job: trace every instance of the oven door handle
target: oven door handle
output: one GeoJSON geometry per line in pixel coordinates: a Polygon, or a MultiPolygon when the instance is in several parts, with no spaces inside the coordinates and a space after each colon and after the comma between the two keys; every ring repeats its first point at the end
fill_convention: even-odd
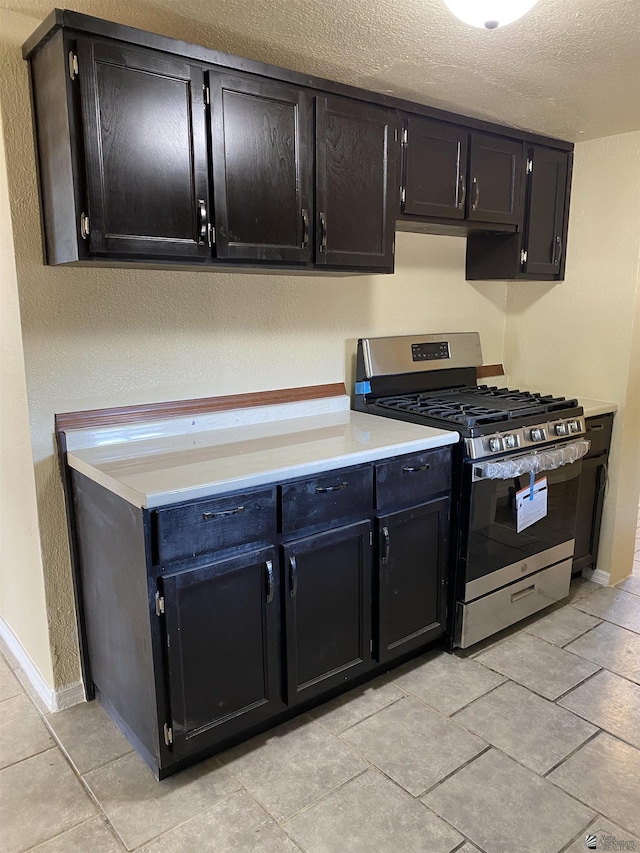
{"type": "Polygon", "coordinates": [[[491,479],[496,480],[510,480],[525,474],[535,474],[553,470],[576,462],[585,456],[590,448],[590,441],[583,439],[561,445],[556,445],[526,454],[473,464],[472,481],[491,479]]]}

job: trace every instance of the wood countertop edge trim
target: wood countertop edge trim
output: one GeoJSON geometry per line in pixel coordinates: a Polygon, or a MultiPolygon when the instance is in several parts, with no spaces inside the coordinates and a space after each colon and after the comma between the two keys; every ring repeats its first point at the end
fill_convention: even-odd
{"type": "Polygon", "coordinates": [[[61,413],[55,415],[55,428],[57,433],[72,429],[150,421],[166,418],[225,411],[240,408],[246,408],[304,401],[337,396],[347,394],[344,382],[322,385],[264,391],[214,397],[98,409],[92,410],[61,413]]]}

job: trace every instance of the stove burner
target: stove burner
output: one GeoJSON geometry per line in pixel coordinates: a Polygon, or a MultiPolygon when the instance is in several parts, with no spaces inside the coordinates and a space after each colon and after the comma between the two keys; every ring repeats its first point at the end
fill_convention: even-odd
{"type": "Polygon", "coordinates": [[[448,390],[398,395],[376,399],[376,403],[384,408],[409,412],[418,415],[470,427],[503,423],[526,417],[543,416],[568,409],[578,405],[577,401],[535,393],[492,386],[474,386],[448,390]]]}

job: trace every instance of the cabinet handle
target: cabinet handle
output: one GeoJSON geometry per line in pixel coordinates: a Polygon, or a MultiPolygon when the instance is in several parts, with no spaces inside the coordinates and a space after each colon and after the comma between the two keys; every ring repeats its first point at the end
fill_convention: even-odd
{"type": "Polygon", "coordinates": [[[556,236],[554,244],[553,261],[553,265],[558,265],[562,256],[563,246],[560,236],[556,236]]]}
{"type": "Polygon", "coordinates": [[[466,198],[466,184],[465,177],[460,173],[458,180],[459,189],[458,190],[459,199],[457,207],[461,210],[465,210],[464,209],[466,198]]]}
{"type": "Polygon", "coordinates": [[[587,428],[587,432],[591,432],[602,431],[604,430],[604,425],[602,424],[597,424],[587,428]]]}
{"type": "Polygon", "coordinates": [[[327,246],[327,228],[326,215],[323,211],[319,214],[320,226],[320,242],[319,251],[325,253],[327,246]]]}
{"type": "Polygon", "coordinates": [[[208,224],[207,219],[207,207],[204,199],[198,199],[199,211],[199,243],[205,243],[207,239],[207,228],[208,224]]]}
{"type": "Polygon", "coordinates": [[[348,482],[343,482],[340,484],[335,486],[323,487],[316,487],[315,491],[316,494],[327,493],[344,490],[348,487],[348,482]]]}
{"type": "Polygon", "coordinates": [[[244,512],[245,508],[244,506],[240,506],[233,509],[226,510],[217,512],[207,512],[203,513],[202,518],[203,521],[214,520],[219,518],[241,514],[244,512]]]}
{"type": "Polygon", "coordinates": [[[302,238],[301,247],[303,250],[307,248],[309,241],[309,217],[308,210],[303,207],[301,211],[302,221],[302,238]]]}
{"type": "Polygon", "coordinates": [[[403,466],[403,473],[413,473],[428,470],[430,466],[428,462],[420,466],[403,466]]]}
{"type": "Polygon", "coordinates": [[[297,573],[297,564],[295,555],[292,555],[289,559],[289,594],[291,598],[295,597],[297,593],[298,578],[297,573]]]}
{"type": "Polygon", "coordinates": [[[478,208],[480,196],[480,190],[478,178],[474,177],[472,182],[474,191],[474,200],[472,204],[472,210],[475,212],[478,208]]]}
{"type": "Polygon", "coordinates": [[[608,466],[606,462],[602,464],[602,468],[601,483],[599,489],[599,493],[605,494],[608,486],[608,466]]]}
{"type": "Polygon", "coordinates": [[[385,549],[384,553],[382,557],[382,563],[384,564],[388,563],[389,558],[390,554],[390,536],[389,532],[388,527],[384,526],[382,529],[382,533],[384,540],[385,549]]]}
{"type": "Polygon", "coordinates": [[[273,564],[271,560],[267,560],[265,563],[265,566],[267,574],[267,594],[266,603],[269,604],[273,602],[274,598],[275,589],[275,585],[273,569],[273,564]]]}

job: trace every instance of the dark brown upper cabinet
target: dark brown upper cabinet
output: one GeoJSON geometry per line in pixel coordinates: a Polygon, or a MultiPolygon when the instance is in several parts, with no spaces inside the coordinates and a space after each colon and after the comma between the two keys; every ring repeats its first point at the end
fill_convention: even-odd
{"type": "Polygon", "coordinates": [[[542,146],[529,146],[526,150],[526,178],[523,205],[524,228],[516,234],[507,235],[491,234],[469,234],[466,259],[466,279],[471,280],[533,280],[556,281],[564,279],[571,179],[572,153],[542,146]]]}
{"type": "MultiPolygon", "coordinates": [[[[521,187],[523,176],[522,143],[505,137],[474,133],[464,126],[413,116],[405,118],[402,141],[404,155],[401,200],[401,218],[411,222],[415,217],[426,218],[437,223],[455,220],[450,233],[459,233],[478,227],[514,231],[521,221],[521,187]]],[[[408,227],[406,222],[399,227],[408,227]]]]}
{"type": "Polygon", "coordinates": [[[392,272],[394,251],[395,191],[397,176],[397,119],[394,111],[343,98],[319,96],[316,100],[316,237],[315,263],[323,265],[347,268],[374,268],[392,272]]]}
{"type": "Polygon", "coordinates": [[[88,236],[89,251],[93,254],[143,258],[168,257],[190,259],[207,258],[210,253],[207,237],[208,207],[207,159],[203,99],[203,74],[200,68],[176,58],[163,56],[156,52],[135,50],[115,43],[78,39],[77,49],[83,129],[87,188],[87,206],[80,226],[88,236]]]}
{"type": "Polygon", "coordinates": [[[301,89],[266,81],[217,74],[212,72],[209,77],[213,177],[217,258],[290,262],[305,262],[311,260],[312,238],[312,115],[309,95],[301,89]]]}

